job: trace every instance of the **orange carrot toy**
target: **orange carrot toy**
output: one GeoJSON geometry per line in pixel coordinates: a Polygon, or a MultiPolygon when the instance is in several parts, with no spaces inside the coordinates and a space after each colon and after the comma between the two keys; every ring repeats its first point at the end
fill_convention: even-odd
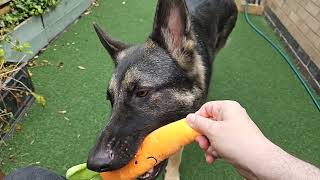
{"type": "Polygon", "coordinates": [[[169,124],[158,129],[149,134],[144,140],[137,153],[134,159],[129,162],[126,166],[118,170],[110,172],[100,173],[104,180],[132,180],[146,172],[162,161],[166,159],[177,152],[183,147],[188,144],[194,141],[196,137],[200,135],[199,133],[194,130],[186,123],[185,119],[169,124]]]}
{"type": "MultiPolygon", "coordinates": [[[[186,123],[185,119],[166,125],[154,131],[147,136],[144,140],[133,160],[130,161],[127,165],[120,169],[114,171],[106,172],[100,174],[103,180],[133,180],[137,177],[143,174],[157,165],[162,161],[166,159],[180,150],[184,146],[189,144],[194,141],[196,137],[200,135],[199,133],[194,130],[186,123]]],[[[70,177],[75,175],[74,170],[70,177]]],[[[66,177],[71,180],[74,178],[68,178],[68,172],[66,177]]]]}

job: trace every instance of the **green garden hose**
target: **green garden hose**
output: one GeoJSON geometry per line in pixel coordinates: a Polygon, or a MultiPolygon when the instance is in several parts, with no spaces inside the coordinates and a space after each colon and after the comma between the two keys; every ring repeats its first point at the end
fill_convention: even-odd
{"type": "Polygon", "coordinates": [[[299,80],[302,84],[304,88],[311,98],[313,102],[320,113],[320,103],[317,99],[313,94],[311,90],[306,82],[295,66],[292,62],[290,58],[281,50],[279,46],[278,46],[267,36],[253,24],[253,23],[250,19],[248,13],[248,0],[245,0],[245,19],[248,24],[253,28],[253,30],[266,40],[276,51],[280,54],[290,67],[299,80]]]}

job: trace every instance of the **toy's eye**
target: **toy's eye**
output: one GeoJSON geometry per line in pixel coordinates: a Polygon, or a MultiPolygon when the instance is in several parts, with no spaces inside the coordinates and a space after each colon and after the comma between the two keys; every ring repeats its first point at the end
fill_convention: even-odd
{"type": "Polygon", "coordinates": [[[147,90],[140,90],[136,92],[136,96],[139,97],[144,97],[148,95],[149,93],[149,91],[147,90]]]}

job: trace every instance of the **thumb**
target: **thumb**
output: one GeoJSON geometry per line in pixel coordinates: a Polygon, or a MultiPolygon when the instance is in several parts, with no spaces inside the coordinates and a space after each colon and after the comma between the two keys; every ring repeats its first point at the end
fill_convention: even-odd
{"type": "Polygon", "coordinates": [[[196,130],[200,133],[206,136],[212,133],[214,128],[216,127],[219,122],[194,114],[190,114],[186,117],[188,125],[191,127],[196,130]]]}

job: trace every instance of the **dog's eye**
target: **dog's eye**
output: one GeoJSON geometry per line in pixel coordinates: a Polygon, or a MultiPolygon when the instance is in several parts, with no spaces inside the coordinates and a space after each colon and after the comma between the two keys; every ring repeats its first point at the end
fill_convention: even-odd
{"type": "Polygon", "coordinates": [[[140,90],[136,92],[136,96],[139,97],[144,97],[148,95],[149,91],[145,90],[140,90]]]}

